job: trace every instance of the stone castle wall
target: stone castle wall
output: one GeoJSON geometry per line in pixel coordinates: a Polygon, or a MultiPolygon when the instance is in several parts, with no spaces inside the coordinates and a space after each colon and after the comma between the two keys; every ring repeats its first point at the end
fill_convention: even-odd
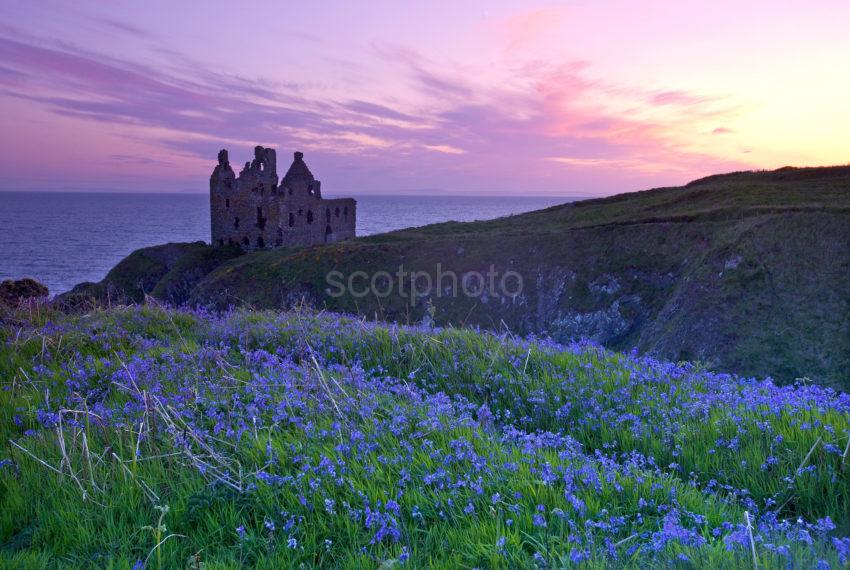
{"type": "Polygon", "coordinates": [[[218,156],[218,163],[210,179],[211,236],[213,246],[237,244],[248,250],[285,246],[302,246],[334,242],[355,237],[356,203],[355,199],[322,199],[321,184],[310,172],[300,152],[294,152],[294,162],[279,182],[276,167],[276,155],[275,150],[256,146],[253,161],[247,162],[237,177],[230,165],[227,150],[222,150],[218,156]]]}

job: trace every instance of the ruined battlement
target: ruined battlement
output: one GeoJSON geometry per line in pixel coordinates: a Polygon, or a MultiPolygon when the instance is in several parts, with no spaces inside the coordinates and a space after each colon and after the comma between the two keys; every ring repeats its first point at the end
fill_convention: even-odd
{"type": "Polygon", "coordinates": [[[355,199],[322,199],[321,182],[315,178],[304,161],[302,152],[295,152],[292,163],[282,179],[278,179],[275,149],[258,146],[254,150],[254,160],[247,161],[237,177],[230,163],[227,149],[218,152],[218,162],[210,178],[211,236],[214,247],[237,243],[247,250],[286,246],[302,246],[334,242],[355,237],[356,203],[355,199]]]}

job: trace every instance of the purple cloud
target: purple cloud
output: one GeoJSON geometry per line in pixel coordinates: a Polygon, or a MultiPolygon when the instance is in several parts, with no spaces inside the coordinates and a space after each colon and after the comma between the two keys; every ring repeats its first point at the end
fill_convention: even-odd
{"type": "Polygon", "coordinates": [[[138,27],[116,19],[110,18],[104,18],[100,20],[106,27],[111,28],[118,32],[135,36],[142,38],[149,38],[153,36],[146,31],[138,27]]]}
{"type": "Polygon", "coordinates": [[[683,105],[687,106],[694,105],[702,105],[712,99],[695,95],[686,91],[676,90],[671,90],[653,94],[650,98],[651,103],[655,105],[683,105]]]}
{"type": "MultiPolygon", "coordinates": [[[[284,150],[309,150],[324,178],[374,191],[424,184],[454,188],[460,179],[466,190],[495,191],[529,185],[539,190],[567,189],[577,181],[597,188],[590,175],[613,166],[620,170],[603,181],[621,180],[625,183],[658,179],[658,171],[702,173],[722,161],[677,148],[666,124],[639,119],[591,103],[598,94],[623,96],[623,88],[588,79],[586,61],[553,67],[535,63],[518,70],[516,86],[477,88],[463,76],[443,69],[408,49],[383,46],[377,52],[402,69],[412,90],[423,103],[390,103],[353,96],[347,100],[293,83],[276,83],[236,76],[173,56],[171,67],[157,67],[83,51],[58,43],[41,43],[7,34],[0,38],[0,89],[4,96],[38,105],[56,114],[93,123],[127,126],[127,137],[196,160],[185,168],[201,169],[207,160],[210,166],[219,147],[237,145],[231,156],[238,162],[244,145],[246,158],[253,143],[274,145],[284,150]]],[[[705,106],[709,99],[681,91],[650,93],[625,93],[638,105],[663,106],[701,114],[720,113],[705,106]]],[[[141,165],[119,149],[110,156],[113,162],[141,165]]],[[[167,160],[152,159],[144,166],[172,168],[167,160]]],[[[193,170],[189,174],[203,180],[207,173],[193,170]]]]}

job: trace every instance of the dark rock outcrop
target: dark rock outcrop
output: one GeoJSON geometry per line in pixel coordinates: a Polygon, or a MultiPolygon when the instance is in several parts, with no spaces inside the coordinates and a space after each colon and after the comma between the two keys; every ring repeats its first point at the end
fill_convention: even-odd
{"type": "Polygon", "coordinates": [[[43,299],[49,297],[49,291],[47,287],[41,283],[31,278],[25,278],[18,280],[5,280],[0,283],[0,304],[10,308],[17,307],[21,302],[32,299],[43,299]]]}

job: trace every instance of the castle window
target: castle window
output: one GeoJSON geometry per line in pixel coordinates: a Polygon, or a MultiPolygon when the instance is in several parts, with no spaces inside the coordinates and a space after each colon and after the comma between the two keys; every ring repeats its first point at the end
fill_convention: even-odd
{"type": "Polygon", "coordinates": [[[256,242],[256,246],[259,248],[263,248],[264,246],[264,240],[262,236],[258,236],[256,242]]]}
{"type": "Polygon", "coordinates": [[[326,227],[325,232],[325,236],[324,238],[325,242],[333,241],[332,240],[332,229],[329,223],[326,227]]]}
{"type": "Polygon", "coordinates": [[[313,215],[312,210],[308,210],[307,213],[307,222],[308,224],[312,224],[313,222],[313,215]]]}
{"type": "Polygon", "coordinates": [[[289,227],[293,227],[295,224],[295,217],[293,213],[291,212],[290,211],[288,219],[288,223],[289,227]]]}
{"type": "Polygon", "coordinates": [[[347,218],[348,214],[348,210],[347,206],[345,206],[343,211],[344,217],[347,218]]]}
{"type": "Polygon", "coordinates": [[[330,222],[331,214],[330,208],[326,208],[326,221],[330,222]]]}
{"type": "Polygon", "coordinates": [[[250,245],[250,242],[248,237],[246,235],[242,240],[242,244],[246,246],[250,245]]]}
{"type": "Polygon", "coordinates": [[[338,218],[340,215],[340,211],[339,207],[336,207],[335,210],[335,216],[338,218]]]}
{"type": "Polygon", "coordinates": [[[230,206],[230,202],[229,198],[226,198],[225,200],[225,204],[226,208],[229,208],[230,206]]]}
{"type": "Polygon", "coordinates": [[[307,187],[308,193],[309,195],[313,195],[314,191],[313,192],[313,187],[312,185],[308,185],[308,189],[307,187]]]}
{"type": "Polygon", "coordinates": [[[239,227],[239,221],[240,221],[239,217],[235,217],[234,220],[234,229],[238,229],[239,227]]]}
{"type": "Polygon", "coordinates": [[[257,207],[257,219],[256,226],[261,229],[265,228],[266,218],[263,217],[262,209],[261,207],[257,207]]]}

